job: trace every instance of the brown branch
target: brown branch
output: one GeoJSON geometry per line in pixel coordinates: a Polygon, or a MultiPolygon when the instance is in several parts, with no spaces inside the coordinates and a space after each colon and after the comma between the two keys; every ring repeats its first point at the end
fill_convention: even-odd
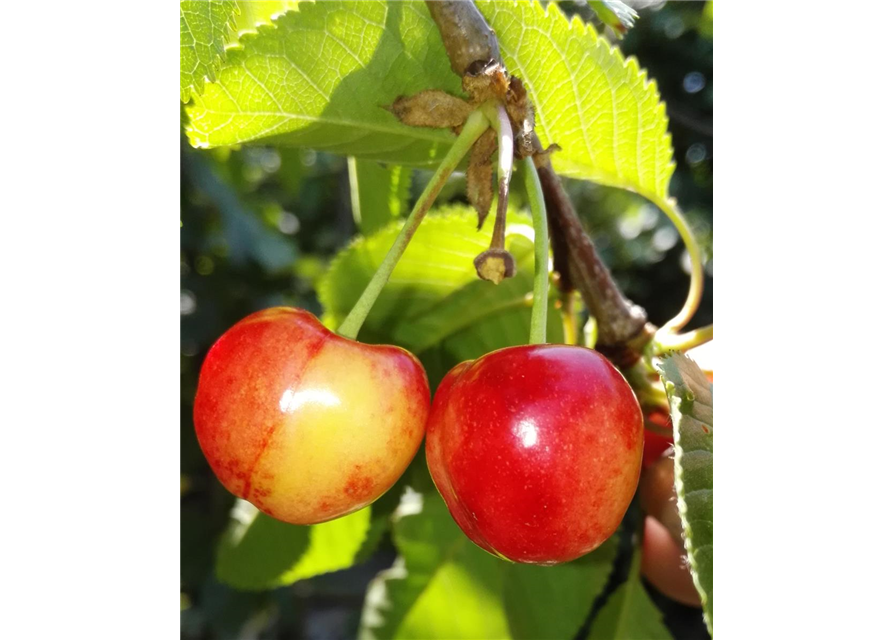
{"type": "MultiPolygon", "coordinates": [[[[648,323],[644,310],[628,301],[617,286],[593,245],[549,160],[538,161],[538,172],[543,189],[549,223],[555,269],[561,278],[563,291],[569,290],[568,282],[579,290],[586,304],[598,323],[598,347],[612,354],[612,359],[623,362],[637,357],[642,344],[653,329],[648,323]]],[[[427,7],[439,29],[454,72],[461,77],[471,64],[479,61],[500,60],[498,44],[494,33],[471,0],[426,0],[427,7]]]]}
{"type": "Polygon", "coordinates": [[[480,12],[471,0],[426,0],[426,4],[433,19],[438,27],[454,73],[462,79],[471,64],[479,61],[484,62],[491,60],[502,62],[496,36],[480,12]]]}

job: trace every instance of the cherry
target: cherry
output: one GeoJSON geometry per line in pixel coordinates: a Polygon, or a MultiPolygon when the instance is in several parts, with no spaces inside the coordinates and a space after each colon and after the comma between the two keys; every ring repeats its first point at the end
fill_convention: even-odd
{"type": "Polygon", "coordinates": [[[399,347],[362,344],[329,331],[310,312],[280,306],[254,313],[230,328],[211,348],[202,366],[194,409],[194,422],[200,446],[219,480],[230,492],[249,501],[270,516],[289,523],[305,525],[327,521],[354,512],[374,501],[392,486],[408,466],[421,443],[430,404],[430,394],[425,372],[416,357],[399,347]]]}
{"type": "Polygon", "coordinates": [[[430,472],[455,521],[473,542],[493,554],[512,561],[548,565],[572,560],[594,550],[616,530],[635,493],[642,457],[644,420],[636,398],[623,376],[600,354],[587,348],[559,345],[530,345],[503,349],[455,366],[446,376],[437,390],[427,425],[426,453],[430,472]]]}
{"type": "Polygon", "coordinates": [[[640,485],[640,499],[646,515],[643,535],[641,573],[656,589],[671,599],[689,606],[700,606],[700,597],[694,585],[691,571],[687,568],[686,553],[683,546],[683,528],[677,505],[675,489],[674,463],[672,458],[664,456],[643,473],[640,485]]]}
{"type": "Polygon", "coordinates": [[[656,408],[648,411],[645,417],[644,448],[642,467],[646,469],[659,460],[664,453],[673,446],[673,428],[668,411],[663,408],[656,408]]]}

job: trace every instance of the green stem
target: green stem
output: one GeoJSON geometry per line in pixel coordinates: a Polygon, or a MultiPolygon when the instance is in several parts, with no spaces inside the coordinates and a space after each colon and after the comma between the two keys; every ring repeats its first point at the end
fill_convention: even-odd
{"type": "Polygon", "coordinates": [[[639,359],[637,363],[622,372],[633,390],[641,405],[650,406],[667,407],[667,395],[663,385],[653,379],[643,359],[639,359]]]}
{"type": "Polygon", "coordinates": [[[659,329],[658,333],[672,333],[683,327],[691,319],[698,307],[702,296],[704,279],[701,252],[691,229],[682,214],[676,207],[674,201],[661,200],[655,202],[671,220],[679,233],[689,254],[691,262],[691,276],[688,296],[680,312],[659,329]]]}
{"type": "Polygon", "coordinates": [[[533,293],[533,302],[529,344],[546,344],[546,336],[548,305],[549,271],[548,264],[549,248],[548,229],[545,203],[542,188],[536,168],[531,157],[526,157],[523,162],[523,169],[524,181],[529,204],[531,210],[535,235],[534,242],[535,267],[533,293]]]}
{"type": "Polygon", "coordinates": [[[488,119],[479,111],[475,111],[468,118],[461,132],[428,183],[389,251],[358,300],[337,331],[341,335],[347,338],[355,339],[362,325],[422,220],[449,177],[474,143],[489,127],[488,119]]]}
{"type": "Polygon", "coordinates": [[[706,343],[713,339],[713,324],[687,332],[683,334],[670,334],[656,335],[654,339],[654,348],[652,352],[655,356],[665,354],[671,351],[686,351],[706,343]]]}

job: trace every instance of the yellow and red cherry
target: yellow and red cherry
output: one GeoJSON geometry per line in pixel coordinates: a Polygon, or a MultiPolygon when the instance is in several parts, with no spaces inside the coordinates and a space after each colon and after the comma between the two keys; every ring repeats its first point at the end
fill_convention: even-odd
{"type": "Polygon", "coordinates": [[[399,347],[358,343],[327,330],[311,312],[280,306],[254,313],[230,328],[211,348],[202,366],[194,408],[194,422],[199,443],[215,475],[227,489],[276,519],[299,525],[316,524],[350,514],[372,503],[392,486],[407,467],[422,442],[431,397],[425,373],[417,358],[399,347]]]}

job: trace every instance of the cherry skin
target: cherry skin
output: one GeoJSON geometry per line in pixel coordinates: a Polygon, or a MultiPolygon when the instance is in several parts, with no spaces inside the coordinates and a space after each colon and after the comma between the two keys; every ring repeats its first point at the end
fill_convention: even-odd
{"type": "Polygon", "coordinates": [[[216,476],[227,489],[273,517],[286,522],[303,525],[319,523],[352,513],[373,502],[392,486],[408,466],[421,443],[430,404],[430,394],[425,372],[416,357],[399,347],[362,344],[329,331],[309,312],[280,306],[255,313],[230,328],[211,348],[202,366],[194,409],[194,421],[199,443],[216,476]]]}
{"type": "Polygon", "coordinates": [[[682,523],[678,510],[675,489],[674,461],[671,457],[663,456],[642,474],[639,495],[646,518],[643,532],[641,573],[655,588],[666,596],[685,605],[700,607],[700,597],[694,585],[692,574],[687,565],[687,556],[684,548],[682,523]]]}
{"type": "Polygon", "coordinates": [[[595,549],[615,532],[634,495],[639,476],[643,446],[643,417],[635,396],[625,379],[601,354],[587,348],[558,345],[532,345],[503,349],[458,365],[449,372],[437,390],[427,425],[426,452],[430,473],[457,524],[472,541],[490,553],[511,561],[547,565],[573,560],[595,549]]]}
{"type": "Polygon", "coordinates": [[[663,408],[655,408],[648,411],[645,416],[644,449],[642,468],[643,472],[658,460],[665,452],[673,447],[673,428],[668,411],[663,408]]]}

